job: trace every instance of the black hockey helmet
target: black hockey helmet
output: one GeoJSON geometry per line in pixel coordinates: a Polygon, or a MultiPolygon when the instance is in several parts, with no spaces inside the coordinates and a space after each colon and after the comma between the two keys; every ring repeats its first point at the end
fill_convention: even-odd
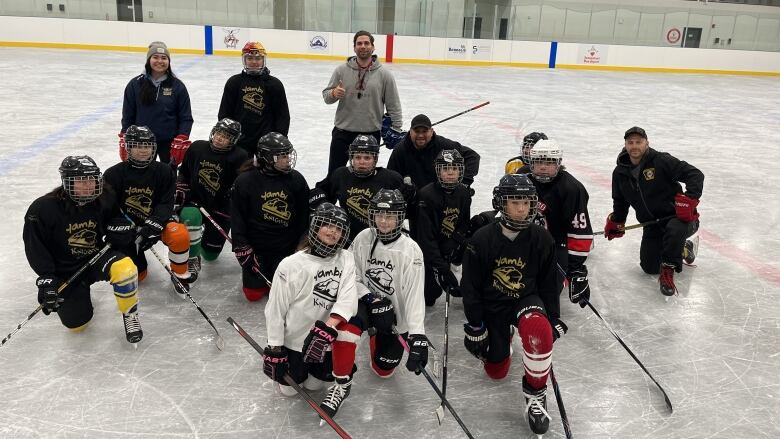
{"type": "Polygon", "coordinates": [[[289,173],[294,169],[297,156],[296,152],[292,144],[287,137],[282,134],[275,132],[269,132],[261,137],[258,141],[257,147],[256,158],[257,165],[267,174],[289,173]],[[285,158],[289,160],[281,160],[285,158]]]}
{"type": "Polygon", "coordinates": [[[525,164],[530,164],[530,158],[529,154],[531,149],[538,141],[543,139],[547,140],[548,138],[546,134],[542,132],[532,132],[523,137],[523,141],[521,153],[521,158],[525,164]]]}
{"type": "Polygon", "coordinates": [[[351,143],[348,150],[350,165],[350,171],[357,176],[367,176],[372,175],[376,167],[380,147],[375,137],[371,135],[359,134],[351,143]],[[368,168],[359,168],[354,166],[353,157],[357,154],[367,154],[373,156],[374,160],[372,165],[368,168]]]}
{"type": "Polygon", "coordinates": [[[492,203],[493,209],[501,212],[501,223],[507,228],[511,230],[518,231],[527,227],[533,220],[537,212],[537,192],[535,187],[527,175],[523,174],[506,174],[500,180],[498,185],[494,187],[492,203]],[[526,216],[521,219],[512,218],[507,209],[507,202],[512,200],[527,200],[530,204],[526,216]]]}
{"type": "Polygon", "coordinates": [[[308,233],[308,237],[312,253],[322,257],[329,257],[333,255],[345,245],[350,233],[350,222],[346,212],[341,208],[329,202],[325,202],[320,204],[310,218],[310,224],[308,233]],[[326,242],[320,238],[319,233],[322,226],[334,226],[339,228],[341,233],[340,237],[333,243],[326,242]]]}
{"type": "Polygon", "coordinates": [[[223,118],[217,122],[211,131],[209,138],[211,149],[216,152],[225,152],[231,150],[241,136],[241,123],[229,118],[223,118]],[[228,141],[228,145],[223,147],[219,147],[214,144],[214,138],[217,133],[221,137],[225,137],[228,141]]]}
{"type": "Polygon", "coordinates": [[[157,142],[154,134],[147,126],[141,126],[131,125],[124,133],[125,148],[127,152],[128,160],[134,167],[144,168],[148,166],[155,158],[157,150],[157,142]],[[141,158],[135,157],[132,150],[135,148],[150,148],[151,152],[147,158],[141,158]]]}
{"type": "Polygon", "coordinates": [[[458,186],[462,181],[465,168],[464,159],[460,152],[455,149],[445,149],[440,151],[434,161],[436,174],[438,181],[442,188],[447,189],[452,189],[458,186]],[[442,179],[441,170],[453,168],[458,170],[459,174],[455,181],[445,181],[442,179]]]}
{"type": "Polygon", "coordinates": [[[62,162],[59,168],[63,188],[66,194],[78,205],[84,205],[94,200],[100,196],[102,192],[103,183],[102,174],[96,163],[91,157],[85,155],[83,156],[68,156],[62,162]],[[93,183],[84,183],[86,182],[95,182],[93,183]]]}
{"type": "Polygon", "coordinates": [[[375,232],[378,238],[383,241],[392,240],[399,236],[401,232],[406,213],[407,204],[399,190],[380,189],[371,199],[368,210],[369,225],[375,232]],[[380,230],[380,224],[382,229],[386,229],[386,224],[394,215],[396,224],[389,230],[384,231],[380,230]],[[377,220],[378,215],[383,216],[377,220]]]}

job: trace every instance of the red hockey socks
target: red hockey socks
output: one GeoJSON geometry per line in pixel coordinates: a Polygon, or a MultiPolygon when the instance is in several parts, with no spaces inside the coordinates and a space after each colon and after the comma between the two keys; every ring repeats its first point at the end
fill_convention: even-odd
{"type": "Polygon", "coordinates": [[[243,292],[246,298],[251,302],[259,301],[270,291],[270,287],[254,288],[243,287],[243,292]]]}
{"type": "Polygon", "coordinates": [[[519,332],[523,348],[523,361],[526,380],[530,386],[536,389],[540,389],[546,385],[547,379],[551,366],[551,359],[553,344],[552,328],[547,317],[538,312],[532,312],[521,316],[518,322],[519,332]]]}
{"type": "Polygon", "coordinates": [[[488,376],[492,379],[497,380],[505,378],[508,373],[511,363],[511,356],[509,356],[501,361],[496,363],[485,361],[483,367],[488,376]]]}
{"type": "Polygon", "coordinates": [[[336,328],[338,331],[338,337],[333,344],[332,352],[333,376],[343,377],[350,376],[352,372],[355,360],[356,343],[360,340],[360,336],[362,332],[357,326],[347,322],[342,322],[336,328]]]}

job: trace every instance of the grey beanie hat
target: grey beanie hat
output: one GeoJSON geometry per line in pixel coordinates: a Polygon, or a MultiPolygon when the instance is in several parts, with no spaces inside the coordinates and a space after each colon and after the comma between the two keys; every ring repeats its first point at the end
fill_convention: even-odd
{"type": "Polygon", "coordinates": [[[165,43],[160,41],[155,41],[149,44],[146,57],[147,61],[155,54],[165,54],[170,60],[170,53],[165,43]]]}

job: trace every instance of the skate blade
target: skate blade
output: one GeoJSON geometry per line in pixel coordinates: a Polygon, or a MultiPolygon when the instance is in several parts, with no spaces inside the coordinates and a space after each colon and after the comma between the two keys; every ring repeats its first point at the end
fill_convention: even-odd
{"type": "Polygon", "coordinates": [[[325,425],[325,420],[321,418],[320,417],[319,426],[321,427],[325,425]]]}
{"type": "Polygon", "coordinates": [[[445,415],[444,411],[444,407],[443,405],[439,405],[435,411],[438,421],[439,424],[441,427],[443,419],[445,415]]]}

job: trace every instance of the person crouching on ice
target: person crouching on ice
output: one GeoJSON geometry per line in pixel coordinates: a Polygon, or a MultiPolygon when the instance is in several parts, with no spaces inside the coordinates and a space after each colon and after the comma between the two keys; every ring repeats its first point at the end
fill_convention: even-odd
{"type": "Polygon", "coordinates": [[[404,349],[393,329],[407,338],[410,349],[406,364],[407,369],[418,374],[426,365],[428,357],[428,340],[425,335],[424,326],[425,309],[423,256],[420,247],[408,236],[401,232],[407,206],[399,190],[381,189],[371,200],[368,210],[370,228],[359,233],[349,249],[354,253],[357,275],[357,290],[361,299],[358,305],[358,318],[363,325],[362,329],[374,328],[376,334],[370,337],[371,368],[380,378],[388,378],[393,374],[402,357],[404,349]]]}
{"type": "Polygon", "coordinates": [[[523,390],[530,429],[537,434],[543,434],[548,430],[550,418],[546,410],[546,382],[550,371],[553,341],[567,332],[567,326],[559,320],[559,300],[560,288],[556,281],[555,251],[553,238],[544,228],[532,223],[537,209],[537,195],[535,187],[526,175],[509,174],[502,177],[493,191],[493,208],[501,213],[500,220],[477,230],[468,243],[464,256],[461,289],[466,319],[464,344],[468,351],[484,362],[484,370],[491,379],[503,379],[507,374],[511,363],[510,348],[515,326],[522,342],[524,370],[523,390]]]}
{"type": "Polygon", "coordinates": [[[117,211],[112,195],[103,191],[103,179],[99,168],[90,156],[68,156],[63,160],[59,169],[63,185],[34,201],[26,212],[23,233],[26,254],[30,267],[37,273],[38,300],[46,316],[55,311],[64,326],[75,332],[83,331],[93,316],[93,307],[90,294],[90,285],[100,281],[109,281],[112,285],[119,310],[122,314],[127,341],[131,343],[139,342],[143,335],[137,312],[138,299],[137,294],[138,275],[137,268],[129,257],[114,249],[109,249],[61,292],[57,291],[62,281],[68,279],[100,251],[103,239],[114,247],[120,247],[133,242],[135,233],[129,221],[121,217],[112,217],[117,211]]]}
{"type": "Polygon", "coordinates": [[[325,382],[335,382],[328,390],[320,406],[331,417],[335,416],[341,404],[349,394],[355,369],[354,364],[356,345],[361,333],[353,318],[357,311],[358,298],[355,282],[355,264],[353,254],[343,248],[349,233],[349,219],[342,209],[326,202],[320,205],[312,215],[308,233],[309,247],[283,259],[278,266],[273,278],[271,292],[265,308],[268,345],[264,350],[264,374],[280,384],[282,395],[291,396],[297,392],[284,381],[287,374],[306,389],[312,391],[320,390],[325,382]]]}

